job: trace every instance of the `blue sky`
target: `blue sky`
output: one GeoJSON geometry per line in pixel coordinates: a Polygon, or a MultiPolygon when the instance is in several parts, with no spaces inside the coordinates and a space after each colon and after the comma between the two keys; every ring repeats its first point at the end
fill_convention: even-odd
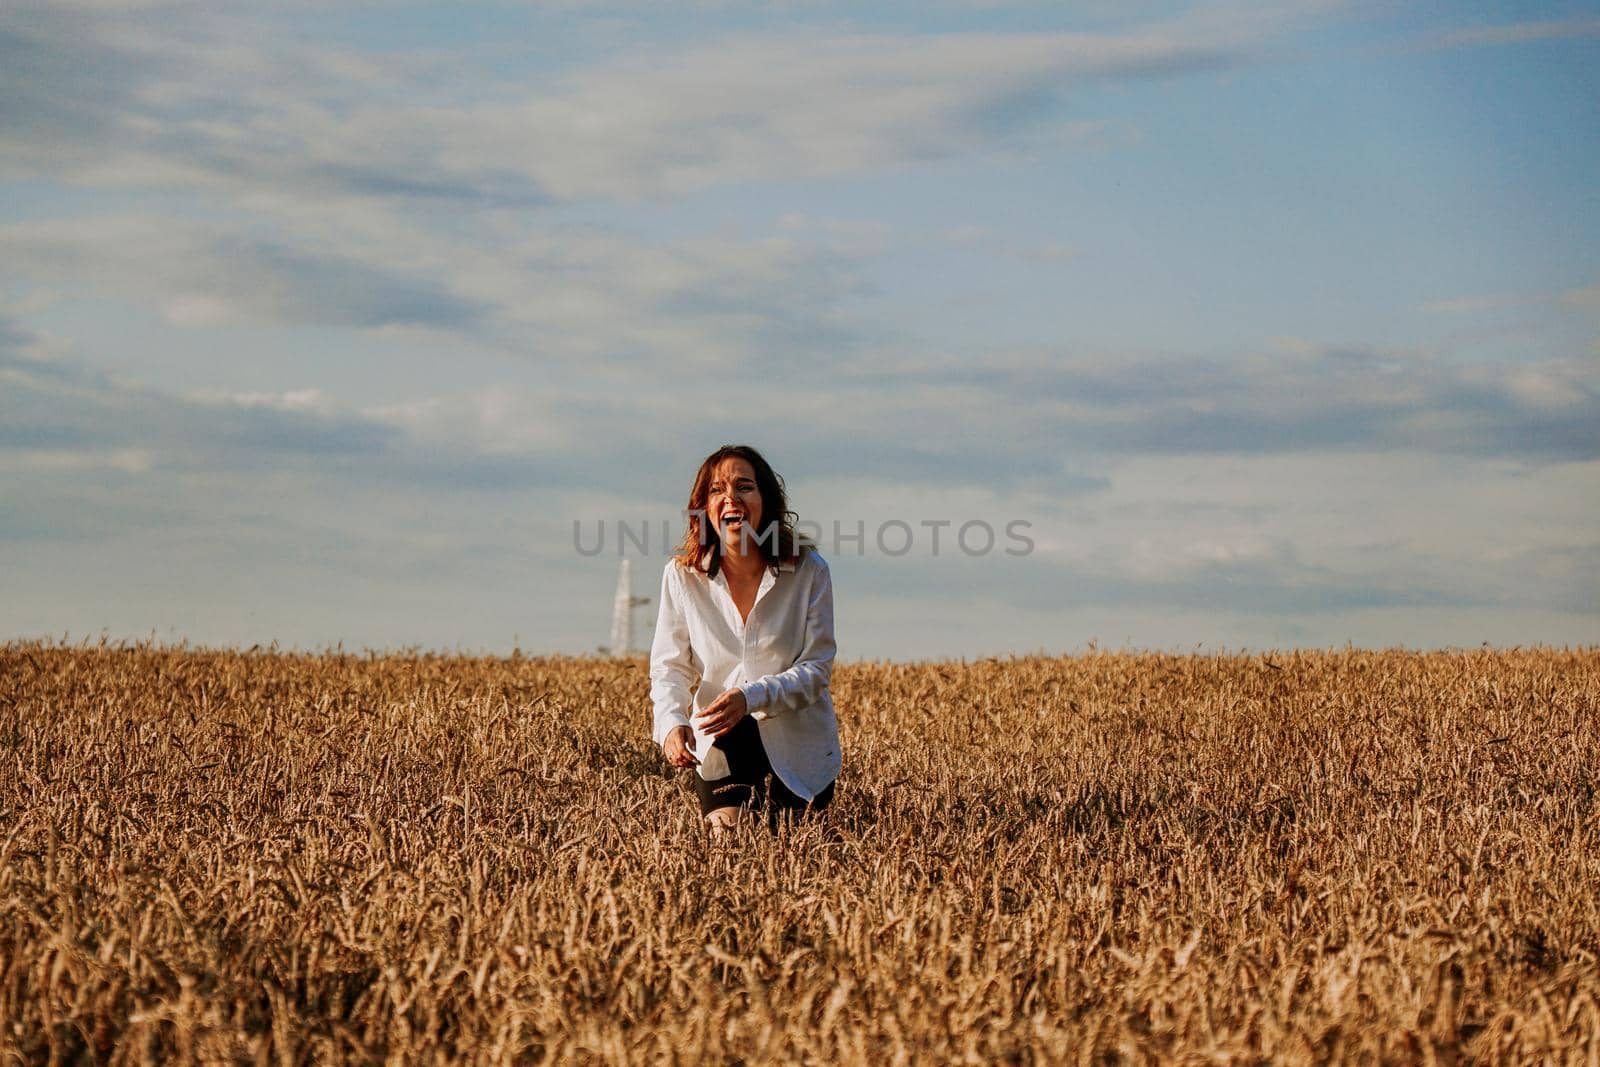
{"type": "Polygon", "coordinates": [[[632,549],[637,593],[657,592],[661,521],[676,523],[698,458],[725,441],[761,446],[788,481],[796,511],[819,525],[835,577],[841,657],[914,659],[1113,647],[1451,646],[1600,643],[1600,41],[1600,14],[1589,4],[737,3],[214,3],[23,0],[0,9],[0,636],[143,637],[211,643],[585,652],[606,641],[619,521],[652,528],[649,552],[632,549]],[[965,553],[951,538],[964,523],[995,529],[995,548],[965,553]],[[1007,554],[1006,523],[1025,522],[1029,551],[1007,554]],[[585,556],[573,542],[604,527],[609,551],[585,556]]]}

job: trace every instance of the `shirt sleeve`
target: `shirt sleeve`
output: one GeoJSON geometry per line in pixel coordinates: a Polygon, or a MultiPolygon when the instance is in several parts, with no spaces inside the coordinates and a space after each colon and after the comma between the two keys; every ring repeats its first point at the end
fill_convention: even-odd
{"type": "Polygon", "coordinates": [[[808,595],[804,642],[793,666],[782,672],[769,675],[740,687],[745,696],[749,713],[758,720],[777,714],[799,710],[817,702],[828,688],[831,680],[831,668],[836,652],[833,623],[833,603],[830,571],[820,557],[814,557],[818,568],[808,595]]]}
{"type": "Polygon", "coordinates": [[[682,604],[678,602],[671,577],[676,561],[669,561],[664,570],[659,602],[658,617],[651,648],[652,740],[660,746],[676,726],[690,726],[691,689],[702,676],[702,666],[691,645],[688,627],[682,604]]]}

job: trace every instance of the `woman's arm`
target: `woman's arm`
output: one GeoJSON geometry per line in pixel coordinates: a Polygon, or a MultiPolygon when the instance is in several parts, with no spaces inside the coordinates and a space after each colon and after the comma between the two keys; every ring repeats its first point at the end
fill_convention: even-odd
{"type": "Polygon", "coordinates": [[[691,689],[702,676],[703,668],[691,645],[687,622],[674,593],[672,571],[676,564],[669,561],[663,573],[656,628],[652,642],[650,676],[653,711],[652,740],[660,746],[675,728],[690,726],[691,689]]]}
{"type": "Polygon", "coordinates": [[[801,709],[817,702],[830,685],[832,664],[836,653],[833,624],[833,605],[830,573],[825,562],[816,556],[818,570],[808,594],[804,642],[794,665],[783,672],[769,675],[740,687],[746,702],[748,713],[758,719],[801,709]]]}

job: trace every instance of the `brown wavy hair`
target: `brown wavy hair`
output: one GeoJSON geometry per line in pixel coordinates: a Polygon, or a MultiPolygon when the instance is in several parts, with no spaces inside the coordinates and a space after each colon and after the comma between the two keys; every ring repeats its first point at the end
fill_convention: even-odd
{"type": "Polygon", "coordinates": [[[706,514],[712,476],[716,467],[726,459],[739,458],[749,463],[754,472],[762,507],[763,529],[756,531],[757,546],[768,566],[775,568],[783,561],[796,560],[804,549],[812,547],[810,540],[795,533],[794,525],[797,515],[788,508],[786,491],[783,480],[757,450],[747,445],[724,445],[709,455],[701,464],[694,481],[687,507],[689,511],[686,534],[674,558],[682,565],[714,577],[720,569],[722,556],[721,540],[710,527],[706,514]],[[775,522],[778,528],[774,537],[769,532],[775,522]],[[710,559],[701,563],[709,548],[710,559]]]}

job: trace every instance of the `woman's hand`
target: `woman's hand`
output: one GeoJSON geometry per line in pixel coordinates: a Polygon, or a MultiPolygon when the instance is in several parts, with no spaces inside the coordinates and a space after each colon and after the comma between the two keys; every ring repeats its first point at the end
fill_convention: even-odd
{"type": "Polygon", "coordinates": [[[699,762],[694,754],[692,745],[693,735],[689,726],[678,726],[665,739],[662,746],[664,755],[670,764],[676,767],[693,767],[699,762]]]}
{"type": "Polygon", "coordinates": [[[714,737],[721,737],[733,728],[747,714],[747,701],[741,690],[737,688],[726,690],[705,709],[694,716],[701,731],[714,737]]]}

